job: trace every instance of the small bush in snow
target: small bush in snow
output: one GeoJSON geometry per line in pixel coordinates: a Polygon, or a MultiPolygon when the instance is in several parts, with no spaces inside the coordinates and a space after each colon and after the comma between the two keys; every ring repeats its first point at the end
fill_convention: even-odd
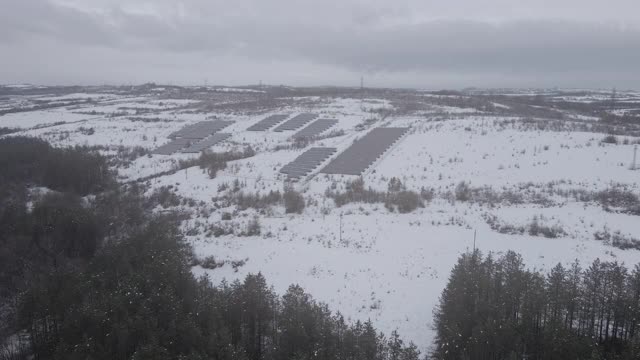
{"type": "Polygon", "coordinates": [[[536,236],[543,236],[547,238],[557,238],[566,235],[565,231],[558,225],[548,226],[540,223],[537,217],[534,217],[529,227],[528,231],[529,235],[536,236]]]}
{"type": "Polygon", "coordinates": [[[180,199],[170,188],[166,186],[162,186],[153,192],[149,199],[149,201],[153,206],[158,205],[162,206],[164,208],[179,206],[180,204],[180,199]]]}
{"type": "Polygon", "coordinates": [[[432,188],[427,189],[427,188],[422,187],[420,193],[421,198],[426,201],[429,202],[430,202],[434,199],[435,195],[435,190],[432,188]]]}
{"type": "Polygon", "coordinates": [[[413,211],[420,206],[422,206],[422,202],[420,196],[416,192],[410,191],[401,191],[394,196],[394,202],[397,206],[399,213],[408,213],[413,211]]]}
{"type": "Polygon", "coordinates": [[[218,262],[216,261],[214,256],[211,255],[204,258],[204,259],[200,261],[200,265],[202,268],[209,269],[215,269],[224,265],[224,262],[218,262]]]}
{"type": "Polygon", "coordinates": [[[640,200],[638,196],[634,193],[628,190],[618,187],[612,187],[608,189],[598,192],[595,196],[595,200],[601,204],[606,207],[627,208],[631,208],[636,207],[640,204],[640,200]]]}
{"type": "Polygon", "coordinates": [[[259,221],[257,216],[252,219],[251,219],[247,225],[246,233],[245,231],[246,236],[256,236],[260,235],[261,231],[261,225],[259,221]]]}
{"type": "Polygon", "coordinates": [[[296,213],[301,214],[305,207],[305,201],[303,196],[298,192],[290,188],[285,190],[283,197],[284,199],[285,209],[286,213],[296,213]]]}
{"type": "Polygon", "coordinates": [[[346,184],[346,192],[340,193],[328,188],[325,194],[328,197],[334,199],[335,204],[339,207],[352,202],[375,203],[384,203],[385,207],[390,211],[395,211],[396,207],[400,213],[408,213],[424,205],[420,194],[413,191],[406,190],[403,184],[397,178],[392,178],[388,185],[389,192],[381,192],[370,188],[366,189],[362,177],[355,180],[346,184]]]}
{"type": "Polygon", "coordinates": [[[618,140],[616,136],[612,135],[608,135],[604,138],[603,138],[601,142],[603,143],[612,144],[618,144],[618,140]]]}
{"type": "Polygon", "coordinates": [[[471,200],[471,189],[468,183],[467,183],[463,181],[456,186],[455,191],[455,199],[458,201],[463,201],[463,202],[471,200]]]}
{"type": "Polygon", "coordinates": [[[232,267],[236,273],[237,271],[238,273],[238,269],[243,266],[245,265],[248,260],[248,257],[247,259],[239,260],[235,260],[231,262],[232,267]]]}
{"type": "Polygon", "coordinates": [[[602,231],[597,231],[594,235],[594,239],[601,241],[623,250],[629,249],[633,249],[640,250],[640,239],[629,236],[623,235],[620,231],[610,232],[606,226],[602,231]]]}

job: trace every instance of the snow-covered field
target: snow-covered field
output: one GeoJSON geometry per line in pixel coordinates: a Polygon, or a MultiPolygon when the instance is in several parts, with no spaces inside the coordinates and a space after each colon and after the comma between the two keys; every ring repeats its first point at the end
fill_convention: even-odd
{"type": "MultiPolygon", "coordinates": [[[[246,260],[245,265],[235,268],[228,264],[214,270],[194,267],[194,274],[207,273],[213,281],[241,279],[248,273],[262,272],[278,292],[284,292],[291,283],[298,283],[315,297],[352,320],[373,319],[379,329],[388,333],[395,329],[425,350],[433,339],[432,313],[458,255],[472,248],[476,231],[476,246],[486,253],[514,250],[522,254],[528,267],[545,270],[560,262],[567,264],[579,259],[583,264],[598,258],[634,264],[640,262],[639,250],[622,250],[595,239],[593,234],[604,229],[632,238],[640,238],[640,217],[608,211],[598,204],[559,196],[551,190],[594,192],[616,186],[640,195],[640,170],[629,169],[640,137],[617,136],[618,144],[602,143],[606,133],[579,131],[554,131],[530,126],[532,121],[547,121],[523,117],[480,111],[474,108],[438,105],[430,102],[443,97],[424,93],[418,97],[428,105],[412,113],[396,113],[393,99],[334,97],[287,98],[276,109],[201,110],[200,104],[211,104],[207,99],[170,98],[157,87],[147,95],[73,93],[37,97],[53,103],[91,98],[93,102],[1,115],[0,126],[19,130],[6,136],[25,135],[42,137],[57,146],[97,145],[109,156],[119,148],[142,147],[148,151],[169,141],[168,135],[188,124],[213,118],[235,121],[222,131],[233,135],[210,150],[220,152],[253,148],[257,155],[232,162],[213,179],[198,166],[177,170],[179,161],[196,158],[196,154],[144,155],[120,165],[115,169],[121,182],[147,178],[148,191],[169,186],[177,195],[195,200],[193,207],[181,206],[193,215],[182,226],[198,257],[214,256],[219,260],[246,260]],[[338,130],[333,136],[318,140],[312,146],[336,147],[339,153],[376,126],[412,127],[409,133],[362,175],[366,186],[386,192],[389,180],[395,176],[410,190],[432,189],[435,198],[409,214],[390,213],[383,204],[352,203],[339,208],[325,193],[329,187],[341,191],[354,176],[314,174],[293,185],[308,201],[302,214],[286,214],[283,205],[273,205],[268,211],[240,210],[233,205],[215,203],[235,181],[246,194],[283,190],[287,179],[278,170],[306,150],[293,147],[292,132],[249,132],[247,128],[270,114],[314,112],[321,118],[336,118],[340,123],[323,134],[338,130]],[[475,188],[488,187],[497,192],[533,192],[550,198],[549,203],[493,204],[456,201],[449,196],[462,181],[475,188]],[[535,221],[564,230],[558,238],[502,233],[492,230],[488,218],[496,218],[502,223],[524,227],[535,221]],[[256,215],[260,219],[261,236],[209,236],[209,227],[223,223],[239,231],[256,215]],[[232,220],[220,220],[224,211],[232,214],[232,220]]],[[[606,92],[583,95],[557,96],[555,100],[585,103],[608,100],[606,92]]],[[[16,95],[2,101],[2,109],[28,106],[31,100],[16,95]]],[[[571,113],[568,118],[597,123],[598,117],[571,113]]],[[[224,94],[253,94],[249,89],[216,89],[224,94]]],[[[494,107],[505,112],[511,107],[492,101],[494,107]]],[[[636,93],[627,93],[620,99],[637,100],[636,93]]],[[[536,94],[527,92],[513,94],[521,97],[536,94]]]]}

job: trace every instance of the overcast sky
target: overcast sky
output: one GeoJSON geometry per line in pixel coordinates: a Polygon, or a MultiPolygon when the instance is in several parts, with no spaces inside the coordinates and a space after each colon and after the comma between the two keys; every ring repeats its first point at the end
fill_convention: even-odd
{"type": "Polygon", "coordinates": [[[640,0],[279,0],[0,0],[0,83],[75,84],[130,84],[148,82],[183,84],[254,84],[261,80],[266,84],[358,86],[362,75],[369,86],[417,87],[426,89],[477,87],[543,87],[640,88],[640,0]]]}

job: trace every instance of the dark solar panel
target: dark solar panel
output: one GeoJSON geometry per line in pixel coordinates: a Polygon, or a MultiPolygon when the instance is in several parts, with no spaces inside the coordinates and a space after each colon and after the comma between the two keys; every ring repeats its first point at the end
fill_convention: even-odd
{"type": "Polygon", "coordinates": [[[299,156],[293,161],[282,168],[280,172],[288,175],[288,178],[297,179],[305,176],[311,172],[321,164],[328,158],[336,152],[335,148],[316,147],[308,150],[299,156]]]}
{"type": "Polygon", "coordinates": [[[152,151],[153,154],[166,155],[170,155],[190,145],[190,144],[194,140],[188,139],[179,138],[171,141],[170,142],[159,147],[152,151]]]}
{"type": "Polygon", "coordinates": [[[196,124],[190,124],[172,133],[167,137],[171,138],[175,138],[179,136],[182,132],[190,131],[196,127],[196,124]]]}
{"type": "Polygon", "coordinates": [[[317,114],[309,113],[301,113],[280,125],[273,130],[279,132],[290,130],[296,130],[319,116],[317,114]]]}
{"type": "Polygon", "coordinates": [[[289,115],[281,114],[275,114],[277,115],[272,115],[247,128],[248,131],[265,131],[279,123],[288,118],[289,115]]]}
{"type": "MultiPolygon", "coordinates": [[[[200,140],[205,139],[220,130],[234,123],[232,121],[214,120],[212,121],[204,121],[188,125],[177,131],[169,135],[170,138],[175,139],[168,143],[159,147],[151,152],[155,154],[169,155],[174,153],[187,147],[199,146],[200,140]]],[[[216,139],[216,143],[220,141],[218,137],[212,137],[210,141],[216,139]]],[[[227,133],[223,140],[229,136],[227,133]]],[[[209,145],[204,148],[208,147],[213,145],[209,145]]],[[[207,145],[205,143],[201,146],[207,145]]]]}
{"type": "Polygon", "coordinates": [[[316,136],[327,130],[338,123],[338,120],[332,119],[320,119],[315,121],[296,133],[293,137],[298,138],[304,137],[309,138],[316,136]]]}
{"type": "Polygon", "coordinates": [[[330,162],[321,172],[330,174],[360,175],[379,158],[399,139],[410,129],[408,128],[375,128],[363,137],[355,142],[346,150],[330,162]]]}
{"type": "Polygon", "coordinates": [[[198,153],[211,147],[225,140],[232,135],[228,133],[217,133],[201,141],[197,142],[193,144],[180,152],[184,153],[198,153]]]}
{"type": "Polygon", "coordinates": [[[234,123],[232,121],[214,120],[212,121],[204,121],[189,125],[171,134],[170,137],[175,138],[202,139],[206,138],[210,135],[215,133],[234,123]]]}

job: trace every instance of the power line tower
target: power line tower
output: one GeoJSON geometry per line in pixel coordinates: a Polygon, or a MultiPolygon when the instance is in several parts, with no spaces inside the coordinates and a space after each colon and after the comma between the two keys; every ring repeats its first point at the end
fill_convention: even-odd
{"type": "Polygon", "coordinates": [[[611,98],[610,103],[610,110],[613,112],[615,109],[617,93],[617,89],[614,87],[612,90],[611,98]]]}
{"type": "Polygon", "coordinates": [[[361,109],[363,109],[364,103],[364,76],[361,76],[360,87],[361,106],[361,109]]]}
{"type": "Polygon", "coordinates": [[[262,81],[260,78],[258,86],[258,92],[256,96],[256,111],[259,111],[261,106],[262,95],[262,90],[263,84],[262,86],[262,81]]]}

